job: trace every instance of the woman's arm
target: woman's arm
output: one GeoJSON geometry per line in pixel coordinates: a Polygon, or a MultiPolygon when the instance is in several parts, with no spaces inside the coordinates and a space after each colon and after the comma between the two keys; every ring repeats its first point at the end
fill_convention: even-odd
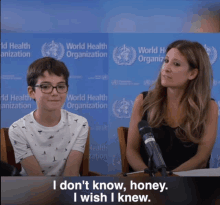
{"type": "Polygon", "coordinates": [[[44,174],[43,174],[39,164],[34,156],[30,156],[26,158],[21,161],[21,164],[22,166],[25,170],[29,177],[30,176],[44,176],[44,174]]]}
{"type": "Polygon", "coordinates": [[[212,151],[214,145],[216,140],[217,135],[218,115],[218,106],[216,102],[212,100],[211,100],[209,105],[209,109],[208,113],[206,126],[207,126],[203,137],[200,143],[199,142],[198,149],[196,155],[189,160],[182,164],[180,166],[173,170],[173,172],[184,171],[190,170],[197,169],[205,168],[212,151]]]}
{"type": "Polygon", "coordinates": [[[128,162],[135,172],[136,171],[141,171],[145,169],[147,167],[143,161],[141,156],[140,153],[140,148],[141,140],[138,129],[138,123],[141,121],[142,117],[143,107],[142,109],[143,103],[143,94],[139,94],[141,95],[138,95],[134,103],[134,105],[131,118],[130,123],[128,134],[128,138],[127,145],[126,154],[128,162]]]}

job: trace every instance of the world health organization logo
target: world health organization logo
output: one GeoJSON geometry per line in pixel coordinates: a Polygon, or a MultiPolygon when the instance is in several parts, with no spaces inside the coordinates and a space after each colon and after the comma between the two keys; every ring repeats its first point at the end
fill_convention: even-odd
{"type": "Polygon", "coordinates": [[[125,45],[121,47],[116,47],[113,51],[113,59],[116,64],[121,65],[130,65],[134,63],[136,59],[136,50],[132,47],[128,47],[125,45]]]}
{"type": "Polygon", "coordinates": [[[113,104],[113,107],[112,107],[114,115],[118,118],[130,118],[131,116],[133,105],[133,101],[131,100],[125,100],[125,98],[122,99],[124,100],[118,101],[120,100],[116,100],[113,104]]]}
{"type": "Polygon", "coordinates": [[[214,46],[210,47],[208,47],[205,43],[204,48],[205,48],[210,60],[211,65],[214,64],[217,59],[217,52],[216,48],[212,47],[214,46]]]}
{"type": "Polygon", "coordinates": [[[65,51],[64,47],[61,43],[57,43],[53,41],[51,43],[47,43],[43,44],[41,51],[43,56],[46,57],[52,57],[58,60],[62,59],[64,55],[65,51]]]}

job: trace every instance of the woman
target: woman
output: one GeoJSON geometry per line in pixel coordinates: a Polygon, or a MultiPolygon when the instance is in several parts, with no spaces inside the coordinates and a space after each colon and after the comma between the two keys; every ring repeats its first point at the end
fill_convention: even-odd
{"type": "Polygon", "coordinates": [[[160,148],[168,170],[176,172],[204,168],[208,168],[210,156],[217,136],[218,107],[215,101],[211,99],[212,71],[208,55],[202,45],[197,42],[192,42],[184,40],[179,40],[170,44],[166,51],[166,56],[154,88],[148,92],[144,92],[137,96],[135,101],[131,118],[128,136],[127,151],[126,155],[129,163],[134,171],[138,171],[147,168],[148,158],[145,152],[141,138],[138,131],[138,125],[139,121],[144,120],[148,121],[149,126],[153,128],[154,137],[160,148]]]}

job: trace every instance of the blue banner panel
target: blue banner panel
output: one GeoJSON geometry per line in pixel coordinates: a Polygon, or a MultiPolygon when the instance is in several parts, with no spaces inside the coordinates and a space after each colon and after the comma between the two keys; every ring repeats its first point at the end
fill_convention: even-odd
{"type": "Polygon", "coordinates": [[[108,118],[108,40],[108,34],[15,34],[11,33],[9,34],[2,34],[1,45],[1,84],[1,127],[8,127],[13,123],[25,115],[36,109],[36,103],[28,96],[27,91],[26,75],[28,67],[33,61],[44,56],[50,56],[59,60],[63,61],[66,65],[70,72],[69,83],[69,89],[66,101],[62,108],[71,112],[85,117],[88,121],[90,128],[90,169],[107,175],[107,142],[108,126],[107,122],[108,118]]]}
{"type": "MultiPolygon", "coordinates": [[[[150,85],[156,80],[159,73],[165,56],[166,48],[169,44],[176,40],[184,40],[197,41],[204,46],[209,56],[213,71],[214,79],[214,83],[212,91],[212,96],[220,108],[220,69],[219,71],[220,63],[220,44],[219,40],[220,34],[109,34],[109,95],[109,108],[108,112],[109,116],[109,129],[108,133],[109,147],[108,146],[109,159],[108,163],[109,167],[109,173],[115,173],[121,169],[120,153],[117,130],[118,127],[129,127],[130,119],[135,98],[142,92],[148,90],[150,85]]],[[[218,127],[217,139],[213,149],[210,163],[210,167],[215,168],[220,166],[220,121],[218,127]]]]}
{"type": "MultiPolygon", "coordinates": [[[[121,160],[117,130],[120,126],[129,127],[130,119],[135,98],[142,92],[148,90],[150,85],[155,81],[159,73],[164,58],[167,45],[176,40],[181,39],[187,39],[193,41],[197,41],[203,45],[209,55],[213,70],[214,78],[214,83],[212,91],[212,96],[215,100],[220,108],[220,78],[219,72],[220,62],[219,51],[220,45],[218,41],[220,34],[107,34],[88,34],[84,33],[66,34],[32,34],[6,33],[2,34],[1,47],[1,127],[9,127],[11,124],[25,115],[36,109],[36,103],[30,99],[27,93],[26,73],[29,65],[35,60],[44,56],[51,56],[64,62],[67,66],[70,72],[69,86],[70,86],[66,101],[63,108],[71,112],[84,116],[88,120],[90,128],[90,170],[105,174],[112,174],[121,172],[121,160]]],[[[217,139],[212,152],[210,163],[210,167],[215,168],[220,167],[220,123],[218,127],[217,139]]]]}

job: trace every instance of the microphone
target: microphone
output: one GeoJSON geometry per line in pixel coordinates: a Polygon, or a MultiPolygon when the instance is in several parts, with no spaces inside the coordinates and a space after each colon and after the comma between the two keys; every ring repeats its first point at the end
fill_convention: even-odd
{"type": "Polygon", "coordinates": [[[1,162],[1,176],[21,176],[18,170],[13,166],[9,164],[2,161],[1,162]]]}
{"type": "Polygon", "coordinates": [[[145,148],[149,157],[149,160],[152,159],[153,164],[157,170],[161,172],[162,176],[167,176],[166,169],[166,165],[163,159],[159,146],[156,142],[152,131],[152,128],[149,126],[147,121],[141,120],[138,125],[140,135],[141,135],[145,145],[145,148]]]}

